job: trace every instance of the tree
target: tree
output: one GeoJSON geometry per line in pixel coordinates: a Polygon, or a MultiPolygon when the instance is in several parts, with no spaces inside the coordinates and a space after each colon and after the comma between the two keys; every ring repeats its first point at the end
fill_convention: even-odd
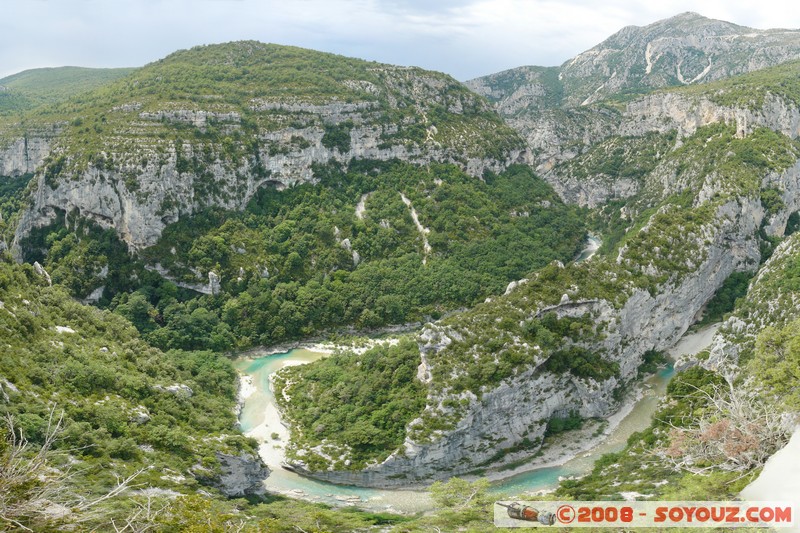
{"type": "Polygon", "coordinates": [[[158,313],[143,294],[139,292],[135,292],[128,297],[127,302],[120,304],[115,311],[126,318],[142,333],[147,333],[156,329],[157,325],[154,319],[158,313]]]}
{"type": "Polygon", "coordinates": [[[489,481],[484,478],[471,482],[455,477],[445,482],[437,481],[429,488],[432,498],[440,510],[436,519],[437,524],[442,524],[440,531],[449,530],[455,530],[468,524],[475,523],[475,530],[481,530],[480,526],[492,526],[492,504],[493,500],[488,493],[489,481]]]}
{"type": "Polygon", "coordinates": [[[44,439],[37,450],[31,445],[16,425],[13,416],[6,416],[6,439],[0,439],[0,530],[9,526],[27,531],[46,529],[79,523],[98,516],[89,514],[101,503],[120,494],[129,488],[132,482],[143,470],[139,470],[127,478],[118,480],[118,485],[99,497],[87,498],[75,492],[70,482],[71,474],[68,467],[53,468],[54,446],[62,430],[63,412],[57,415],[54,405],[50,410],[44,439]]]}
{"type": "Polygon", "coordinates": [[[699,410],[699,414],[680,426],[668,421],[670,427],[669,444],[655,451],[659,456],[667,459],[677,468],[696,474],[705,474],[713,470],[726,470],[747,471],[762,466],[768,458],[787,442],[793,427],[792,421],[773,405],[767,402],[758,394],[746,387],[736,386],[729,380],[724,385],[712,384],[709,390],[694,387],[694,392],[707,404],[707,408],[699,410]]]}

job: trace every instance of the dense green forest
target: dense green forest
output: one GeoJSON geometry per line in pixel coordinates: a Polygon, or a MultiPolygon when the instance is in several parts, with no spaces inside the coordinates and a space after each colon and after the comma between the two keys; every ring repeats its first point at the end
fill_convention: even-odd
{"type": "Polygon", "coordinates": [[[150,343],[161,348],[228,350],[307,337],[328,329],[346,326],[370,328],[436,318],[453,309],[469,306],[503,290],[508,283],[554,260],[569,261],[581,247],[586,233],[581,209],[564,205],[549,186],[521,165],[477,181],[452,166],[417,167],[401,163],[358,162],[346,170],[333,166],[318,169],[319,182],[280,190],[270,187],[262,189],[243,212],[210,210],[168,226],[157,246],[141,251],[141,260],[133,260],[111,230],[102,231],[81,220],[68,229],[63,216],[55,225],[35,230],[24,244],[29,260],[40,260],[55,280],[82,299],[99,286],[105,286],[100,304],[130,319],[150,343]],[[221,277],[221,293],[200,297],[143,268],[155,264],[167,269],[176,280],[200,285],[212,270],[221,277]],[[409,200],[426,232],[427,251],[402,195],[409,200]],[[360,218],[355,212],[362,197],[365,205],[360,218]]]}
{"type": "MultiPolygon", "coordinates": [[[[535,81],[510,102],[516,113],[507,125],[485,99],[447,75],[289,47],[247,41],[185,49],[139,69],[39,69],[0,79],[0,147],[24,138],[36,132],[55,147],[34,176],[0,178],[0,531],[118,530],[145,531],[393,532],[493,531],[490,483],[453,478],[428,488],[437,511],[415,516],[332,507],[270,494],[227,497],[219,490],[226,458],[237,457],[259,466],[258,442],[243,435],[237,423],[237,374],[228,356],[244,349],[326,337],[334,341],[399,325],[392,341],[364,350],[339,349],[329,357],[274,373],[275,398],[292,430],[285,457],[313,471],[362,469],[403,451],[404,441],[425,447],[463,421],[502,385],[537,382],[523,401],[578,392],[612,413],[641,378],[667,362],[658,344],[683,330],[725,320],[715,341],[724,353],[701,352],[673,378],[649,428],[632,435],[621,452],[603,455],[582,478],[564,480],[543,500],[619,500],[625,491],[665,500],[733,499],[788,437],[800,406],[796,380],[800,354],[797,294],[800,289],[800,216],[786,191],[795,186],[800,144],[794,131],[765,117],[800,104],[797,61],[730,79],[674,89],[675,99],[695,110],[718,104],[725,119],[684,124],[671,115],[637,116],[625,105],[650,88],[639,84],[570,116],[588,123],[571,137],[549,132],[561,146],[540,168],[552,184],[611,190],[608,201],[591,210],[568,204],[526,164],[543,154],[526,153],[518,122],[529,112],[557,111],[580,89],[581,78],[562,80],[556,67],[509,71],[495,78],[493,100],[535,81]],[[121,228],[122,206],[111,218],[64,199],[81,179],[109,185],[118,200],[143,208],[158,188],[179,185],[152,203],[149,222],[161,238],[138,249],[121,228]],[[725,270],[705,305],[683,295],[693,312],[657,307],[680,292],[685,280],[725,270]],[[645,329],[620,331],[629,314],[653,312],[676,324],[649,345],[636,344],[645,329]],[[15,243],[16,226],[25,210],[56,213],[48,225],[33,224],[15,243]],[[590,231],[602,236],[603,246],[590,261],[574,262],[590,231]],[[331,160],[299,168],[278,158],[311,159],[315,149],[331,160]],[[356,148],[405,159],[358,159],[356,148]],[[33,200],[59,188],[63,195],[39,204],[33,200]],[[22,253],[22,265],[12,259],[9,247],[22,253]]],[[[455,468],[476,473],[537,459],[507,457],[589,424],[569,397],[563,409],[531,417],[517,442],[487,439],[466,451],[485,454],[480,462],[463,455],[455,468]]]]}
{"type": "MultiPolygon", "coordinates": [[[[296,367],[280,373],[275,379],[276,391],[283,391],[289,382],[297,383],[292,388],[292,402],[281,402],[285,415],[294,424],[293,441],[287,451],[288,458],[297,459],[293,454],[299,444],[304,447],[327,443],[346,443],[353,451],[349,468],[363,468],[368,460],[376,458],[380,462],[401,445],[406,435],[405,426],[419,415],[425,404],[425,389],[416,377],[420,351],[413,339],[405,338],[398,346],[390,349],[383,345],[373,348],[360,357],[351,352],[326,358],[305,372],[298,372],[296,367]],[[314,393],[318,389],[325,391],[321,397],[314,393]]],[[[311,469],[323,469],[327,464],[313,456],[304,458],[311,469]]],[[[340,469],[345,467],[343,462],[335,466],[340,469]]]]}
{"type": "Polygon", "coordinates": [[[4,352],[0,360],[0,487],[0,531],[112,530],[125,524],[143,531],[248,531],[297,532],[296,525],[309,532],[355,531],[373,527],[400,532],[425,531],[434,525],[447,528],[470,524],[484,529],[491,527],[490,506],[485,484],[472,486],[457,479],[430,488],[442,512],[441,516],[415,517],[341,509],[275,496],[226,499],[202,483],[212,483],[219,464],[216,453],[254,453],[255,443],[239,434],[234,417],[235,372],[228,358],[209,352],[161,351],[148,345],[124,317],[75,302],[63,287],[49,285],[45,276],[29,265],[16,265],[6,253],[0,256],[0,327],[4,352]],[[186,387],[170,390],[173,383],[186,387]]]}

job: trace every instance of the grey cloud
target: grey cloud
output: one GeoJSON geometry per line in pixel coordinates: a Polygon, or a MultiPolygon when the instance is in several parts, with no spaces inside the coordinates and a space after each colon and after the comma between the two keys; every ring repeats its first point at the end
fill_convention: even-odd
{"type": "Polygon", "coordinates": [[[690,9],[705,15],[755,27],[800,27],[800,20],[793,20],[794,2],[775,0],[707,0],[700,4],[694,0],[668,0],[646,3],[630,0],[606,0],[600,5],[594,0],[255,0],[132,0],[124,2],[93,0],[3,0],[0,21],[0,77],[32,67],[70,65],[103,67],[144,65],[177,49],[202,44],[247,39],[294,45],[385,62],[419,66],[446,72],[461,80],[525,64],[557,65],[597,43],[627,24],[644,25],[690,9]]]}

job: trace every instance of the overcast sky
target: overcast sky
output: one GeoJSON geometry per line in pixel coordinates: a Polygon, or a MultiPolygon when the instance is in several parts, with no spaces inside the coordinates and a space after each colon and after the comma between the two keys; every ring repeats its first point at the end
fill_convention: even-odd
{"type": "Polygon", "coordinates": [[[299,46],[394,64],[419,66],[446,72],[462,80],[522,65],[556,65],[589,48],[626,25],[643,25],[687,11],[756,28],[800,28],[800,11],[795,0],[662,0],[649,2],[622,0],[339,0],[0,0],[0,78],[29,68],[70,65],[97,67],[140,66],[180,49],[197,45],[248,39],[299,46]]]}

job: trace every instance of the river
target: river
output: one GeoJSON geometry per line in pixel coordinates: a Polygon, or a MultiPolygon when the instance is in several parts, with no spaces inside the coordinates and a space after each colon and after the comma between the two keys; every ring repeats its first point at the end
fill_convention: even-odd
{"type": "MultiPolygon", "coordinates": [[[[304,349],[296,349],[285,353],[273,354],[251,353],[234,361],[236,368],[246,379],[246,396],[240,417],[241,430],[260,441],[260,454],[272,471],[265,485],[272,492],[338,505],[357,505],[368,509],[400,511],[409,513],[430,510],[433,505],[427,492],[420,490],[386,490],[336,485],[307,478],[281,468],[282,447],[288,438],[288,431],[281,423],[269,382],[269,375],[287,365],[304,364],[324,357],[326,353],[304,349]]],[[[633,403],[629,402],[622,412],[610,418],[610,429],[592,440],[579,441],[568,434],[555,447],[559,448],[567,443],[573,447],[567,456],[555,461],[562,463],[518,473],[512,470],[488,473],[493,480],[491,493],[515,495],[556,488],[561,477],[578,476],[590,471],[595,460],[602,454],[622,450],[631,434],[649,427],[652,416],[673,372],[670,365],[646,380],[638,392],[633,403]]],[[[714,325],[684,336],[669,353],[673,358],[698,352],[708,346],[718,325],[714,325]]],[[[529,465],[521,465],[518,469],[531,469],[529,465]]]]}
{"type": "Polygon", "coordinates": [[[591,258],[598,251],[602,244],[601,239],[593,235],[589,235],[586,241],[585,246],[580,253],[574,260],[577,263],[585,261],[591,258]]]}
{"type": "MultiPolygon", "coordinates": [[[[245,381],[243,389],[245,398],[240,417],[241,429],[260,443],[259,454],[272,471],[265,483],[269,491],[336,505],[355,505],[373,510],[386,510],[410,513],[430,510],[434,507],[428,492],[421,490],[389,490],[337,485],[304,477],[282,468],[283,446],[289,436],[287,428],[282,425],[270,386],[269,375],[286,366],[309,363],[327,355],[327,352],[304,349],[296,349],[283,353],[252,352],[233,361],[245,381]]],[[[649,378],[634,392],[620,411],[610,417],[603,428],[598,421],[589,422],[582,433],[567,432],[548,444],[543,455],[508,470],[491,471],[486,475],[492,480],[491,493],[499,495],[516,495],[554,489],[562,477],[579,476],[590,471],[596,459],[602,455],[623,449],[629,436],[648,427],[673,371],[670,365],[649,378]],[[532,469],[530,465],[534,460],[540,466],[532,469]]],[[[685,335],[669,353],[674,360],[683,355],[697,353],[709,345],[719,324],[715,324],[694,333],[685,335]]],[[[590,234],[584,248],[574,261],[581,262],[593,257],[603,242],[590,234]]]]}

